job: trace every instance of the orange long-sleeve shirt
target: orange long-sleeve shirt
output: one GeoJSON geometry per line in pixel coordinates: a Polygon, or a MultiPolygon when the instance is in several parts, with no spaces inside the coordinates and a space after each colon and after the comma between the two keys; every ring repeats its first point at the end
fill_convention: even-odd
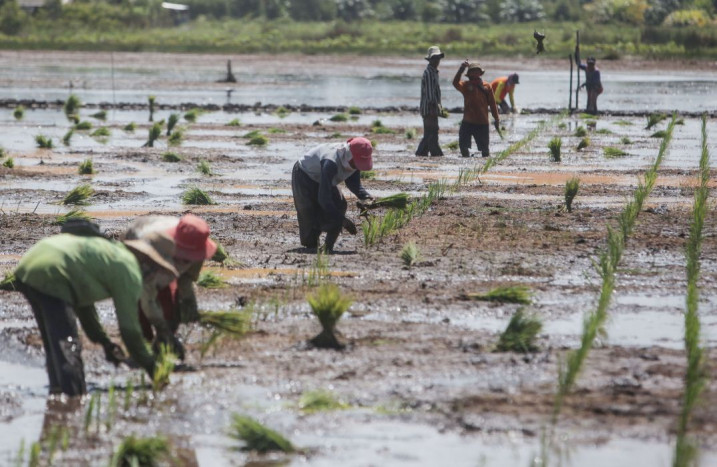
{"type": "Polygon", "coordinates": [[[478,124],[489,124],[488,108],[490,108],[492,115],[496,121],[500,121],[494,96],[491,88],[489,84],[481,81],[479,85],[469,81],[460,81],[460,73],[457,73],[453,81],[454,87],[464,95],[464,113],[463,120],[469,123],[478,124]]]}

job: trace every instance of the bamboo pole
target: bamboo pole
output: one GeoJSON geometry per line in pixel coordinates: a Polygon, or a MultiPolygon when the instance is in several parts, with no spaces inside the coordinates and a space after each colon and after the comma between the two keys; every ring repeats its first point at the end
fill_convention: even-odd
{"type": "Polygon", "coordinates": [[[573,108],[572,107],[572,98],[573,76],[573,57],[570,53],[569,55],[570,65],[570,75],[569,96],[569,104],[568,108],[569,112],[572,112],[573,108]]]}

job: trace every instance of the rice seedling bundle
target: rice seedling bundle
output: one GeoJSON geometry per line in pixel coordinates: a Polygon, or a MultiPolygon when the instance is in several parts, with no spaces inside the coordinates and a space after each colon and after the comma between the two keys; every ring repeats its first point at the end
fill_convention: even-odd
{"type": "Polygon", "coordinates": [[[378,198],[369,204],[362,205],[367,209],[383,208],[406,209],[409,199],[409,194],[402,192],[392,195],[378,198]]]}
{"type": "Polygon", "coordinates": [[[664,130],[659,130],[655,132],[649,137],[656,138],[664,138],[666,134],[666,131],[664,130]]]}
{"type": "Polygon", "coordinates": [[[5,167],[11,169],[15,167],[14,159],[11,157],[9,157],[1,164],[5,167]]]}
{"type": "Polygon", "coordinates": [[[200,312],[200,323],[213,328],[224,333],[232,335],[236,337],[241,337],[251,330],[251,321],[252,317],[250,312],[231,310],[233,311],[200,312]]]}
{"type": "Polygon", "coordinates": [[[94,193],[93,188],[88,184],[82,184],[72,189],[65,197],[62,202],[63,205],[84,205],[88,204],[88,200],[94,193]]]}
{"type": "Polygon", "coordinates": [[[167,152],[162,155],[162,161],[172,163],[174,163],[182,161],[182,157],[173,152],[167,152]]]}
{"type": "Polygon", "coordinates": [[[576,130],[575,131],[574,136],[579,137],[583,137],[587,136],[587,130],[582,126],[578,126],[576,130]]]}
{"type": "Polygon", "coordinates": [[[452,141],[446,145],[447,148],[451,150],[457,150],[459,147],[459,142],[457,141],[452,141]]]}
{"type": "Polygon", "coordinates": [[[286,132],[286,130],[279,128],[272,127],[267,131],[271,134],[285,134],[286,132]]]}
{"type": "Polygon", "coordinates": [[[168,144],[171,146],[178,146],[182,143],[184,135],[182,130],[180,129],[176,129],[168,138],[168,144]]]}
{"type": "Polygon", "coordinates": [[[291,113],[289,110],[282,106],[281,106],[276,109],[275,114],[280,118],[284,118],[290,114],[291,113]]]}
{"type": "Polygon", "coordinates": [[[170,347],[165,344],[161,344],[159,354],[156,359],[155,362],[154,374],[152,376],[152,387],[154,392],[156,393],[169,384],[169,378],[174,369],[177,357],[170,349],[170,347]]]}
{"type": "Polygon", "coordinates": [[[74,134],[74,130],[73,129],[69,129],[63,137],[62,141],[65,146],[69,146],[71,141],[71,139],[74,134]]]}
{"type": "Polygon", "coordinates": [[[362,112],[360,108],[355,106],[351,106],[353,107],[349,107],[348,111],[350,115],[360,115],[362,112]]]}
{"type": "Polygon", "coordinates": [[[416,137],[417,133],[415,129],[413,128],[409,128],[411,129],[406,130],[405,135],[406,139],[413,139],[416,137]]]}
{"type": "Polygon", "coordinates": [[[542,323],[538,318],[526,316],[521,308],[513,314],[507,327],[500,337],[496,349],[502,352],[520,352],[524,353],[537,351],[537,347],[534,342],[537,336],[542,329],[542,323]]]}
{"type": "Polygon", "coordinates": [[[492,301],[508,303],[531,304],[531,291],[529,287],[522,285],[517,285],[515,286],[503,286],[495,288],[486,293],[471,293],[467,294],[467,298],[475,300],[488,301],[492,301]]]}
{"type": "Polygon", "coordinates": [[[663,113],[654,113],[649,115],[647,119],[647,123],[645,129],[650,129],[667,118],[667,115],[663,113]]]}
{"type": "Polygon", "coordinates": [[[80,98],[73,94],[68,97],[68,98],[65,102],[63,108],[64,114],[69,118],[74,115],[76,115],[79,110],[81,103],[80,98]]]}
{"type": "Polygon", "coordinates": [[[277,451],[287,453],[293,453],[296,449],[290,441],[277,432],[263,425],[257,421],[249,417],[234,414],[233,418],[230,436],[245,443],[241,450],[250,451],[255,451],[259,453],[265,453],[277,451]]]}
{"type": "Polygon", "coordinates": [[[124,131],[129,132],[134,132],[136,129],[136,124],[133,122],[129,122],[123,129],[124,131]]]}
{"type": "Polygon", "coordinates": [[[197,119],[200,113],[200,110],[196,108],[190,110],[184,114],[184,119],[189,122],[192,123],[196,122],[197,119]]]}
{"type": "Polygon", "coordinates": [[[562,139],[559,137],[553,137],[550,141],[548,145],[551,161],[556,162],[561,162],[561,153],[562,139]]]}
{"type": "Polygon", "coordinates": [[[191,187],[186,190],[182,195],[182,200],[183,204],[190,205],[209,205],[216,204],[206,192],[197,187],[191,187]]]}
{"type": "Polygon", "coordinates": [[[211,289],[222,288],[226,287],[227,283],[218,275],[211,271],[203,271],[200,276],[197,282],[198,286],[211,289]]]}
{"type": "Polygon", "coordinates": [[[582,138],[577,147],[577,150],[581,150],[590,145],[590,138],[586,137],[582,138]]]}
{"type": "Polygon", "coordinates": [[[269,141],[267,137],[263,135],[259,134],[251,138],[247,144],[249,145],[258,146],[264,146],[269,143],[267,142],[269,141]]]}
{"type": "Polygon", "coordinates": [[[167,460],[170,456],[170,450],[168,441],[162,437],[138,438],[132,435],[123,440],[113,455],[109,465],[112,467],[153,467],[161,465],[163,460],[167,460]]]}
{"type": "Polygon", "coordinates": [[[172,131],[178,122],[180,118],[178,114],[174,113],[172,113],[168,118],[166,135],[169,136],[171,135],[172,131]]]}
{"type": "Polygon", "coordinates": [[[625,137],[627,136],[623,137],[622,136],[621,141],[620,139],[621,144],[628,145],[632,144],[632,142],[629,137],[625,137]]]}
{"type": "Polygon", "coordinates": [[[159,123],[155,123],[149,130],[147,142],[143,145],[146,147],[154,147],[154,142],[160,138],[162,130],[162,125],[159,123]]]}
{"type": "Polygon", "coordinates": [[[567,181],[565,187],[564,195],[566,208],[568,212],[572,212],[572,203],[579,189],[579,178],[573,177],[567,181]]]}
{"type": "Polygon", "coordinates": [[[314,413],[324,411],[339,410],[344,409],[349,407],[349,405],[337,399],[335,395],[329,391],[321,390],[314,391],[309,391],[302,394],[299,401],[299,409],[305,413],[314,413]]]}
{"type": "Polygon", "coordinates": [[[70,220],[75,219],[79,219],[90,220],[90,218],[86,212],[81,210],[73,209],[68,212],[62,215],[58,215],[52,225],[63,225],[70,220]]]}
{"type": "Polygon", "coordinates": [[[93,174],[95,173],[92,160],[90,159],[86,159],[82,162],[81,162],[78,168],[78,172],[80,175],[84,175],[93,174]]]}
{"type": "Polygon", "coordinates": [[[8,271],[0,282],[0,290],[11,291],[16,290],[15,283],[15,278],[14,273],[8,271]]]}
{"type": "Polygon", "coordinates": [[[211,176],[212,174],[210,164],[205,160],[201,160],[203,161],[200,161],[197,167],[197,169],[200,173],[204,175],[211,176]]]}
{"type": "Polygon", "coordinates": [[[51,138],[48,138],[43,135],[36,135],[35,139],[36,143],[39,148],[48,149],[54,148],[53,147],[53,142],[51,138]]]}
{"type": "Polygon", "coordinates": [[[17,120],[22,120],[24,117],[25,109],[21,104],[14,109],[13,114],[14,118],[17,120]]]}
{"type": "Polygon", "coordinates": [[[100,127],[90,134],[90,136],[95,137],[109,137],[111,133],[110,134],[110,130],[106,127],[100,127]]]}
{"type": "Polygon", "coordinates": [[[360,174],[360,178],[363,180],[370,180],[375,179],[376,173],[373,169],[368,171],[361,171],[360,174]]]}
{"type": "Polygon", "coordinates": [[[92,127],[92,123],[88,121],[81,121],[74,125],[74,130],[81,131],[86,131],[91,129],[92,127]]]}
{"type": "Polygon", "coordinates": [[[245,139],[250,139],[261,135],[261,132],[258,130],[253,130],[251,131],[246,133],[241,137],[245,139]]]}
{"type": "Polygon", "coordinates": [[[335,122],[344,122],[348,121],[348,117],[346,114],[341,113],[337,114],[336,114],[329,118],[330,121],[335,122]]]}
{"type": "Polygon", "coordinates": [[[385,127],[381,126],[379,127],[372,127],[372,133],[377,134],[393,134],[397,133],[395,131],[385,127]]]}
{"type": "Polygon", "coordinates": [[[404,264],[408,267],[412,266],[419,260],[420,256],[420,252],[418,248],[414,242],[409,242],[405,244],[400,253],[400,257],[404,264]]]}
{"type": "Polygon", "coordinates": [[[226,124],[226,126],[230,126],[235,127],[241,126],[241,122],[238,118],[234,118],[236,119],[233,119],[226,124]]]}
{"type": "Polygon", "coordinates": [[[629,156],[629,154],[622,150],[614,147],[609,146],[603,148],[603,152],[606,158],[615,158],[629,156]]]}
{"type": "Polygon", "coordinates": [[[321,348],[341,349],[345,346],[339,342],[334,332],[337,323],[345,311],[350,307],[352,300],[342,294],[339,288],[334,284],[323,284],[317,290],[315,294],[311,294],[306,297],[313,313],[318,319],[322,327],[322,332],[309,341],[316,347],[321,348]]]}
{"type": "Polygon", "coordinates": [[[614,133],[610,130],[606,128],[597,129],[595,133],[605,135],[610,135],[614,133]]]}
{"type": "Polygon", "coordinates": [[[223,263],[229,259],[230,257],[226,251],[222,244],[215,240],[214,240],[217,247],[215,252],[211,259],[211,260],[216,262],[223,263]]]}
{"type": "Polygon", "coordinates": [[[106,120],[107,116],[107,112],[105,110],[101,110],[91,115],[91,117],[100,120],[106,120]]]}

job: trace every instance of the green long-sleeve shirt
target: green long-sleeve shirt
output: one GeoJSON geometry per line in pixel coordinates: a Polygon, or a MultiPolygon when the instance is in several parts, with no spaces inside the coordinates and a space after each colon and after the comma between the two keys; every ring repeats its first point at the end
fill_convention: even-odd
{"type": "Polygon", "coordinates": [[[39,241],[22,257],[15,272],[17,280],[45,294],[62,300],[72,306],[88,338],[94,342],[105,343],[109,340],[99,321],[94,302],[112,297],[122,339],[130,355],[138,364],[151,373],[154,363],[154,359],[143,338],[137,314],[137,306],[142,290],[142,276],[139,264],[132,252],[121,243],[97,237],[84,237],[67,234],[60,234],[39,241]]]}

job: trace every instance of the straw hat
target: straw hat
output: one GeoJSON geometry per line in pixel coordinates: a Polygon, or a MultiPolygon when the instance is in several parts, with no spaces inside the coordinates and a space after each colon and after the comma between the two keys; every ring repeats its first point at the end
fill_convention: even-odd
{"type": "Polygon", "coordinates": [[[167,233],[161,232],[149,232],[140,240],[125,240],[123,243],[134,253],[141,253],[158,265],[171,273],[177,278],[178,272],[173,264],[173,257],[175,248],[175,244],[173,240],[167,233]]]}
{"type": "Polygon", "coordinates": [[[426,60],[430,60],[435,57],[444,58],[444,52],[443,54],[438,46],[431,46],[433,47],[429,47],[427,55],[425,58],[426,60]]]}
{"type": "Polygon", "coordinates": [[[472,71],[479,71],[481,75],[485,73],[485,69],[479,64],[474,62],[469,64],[467,69],[466,74],[468,74],[472,71]]]}

